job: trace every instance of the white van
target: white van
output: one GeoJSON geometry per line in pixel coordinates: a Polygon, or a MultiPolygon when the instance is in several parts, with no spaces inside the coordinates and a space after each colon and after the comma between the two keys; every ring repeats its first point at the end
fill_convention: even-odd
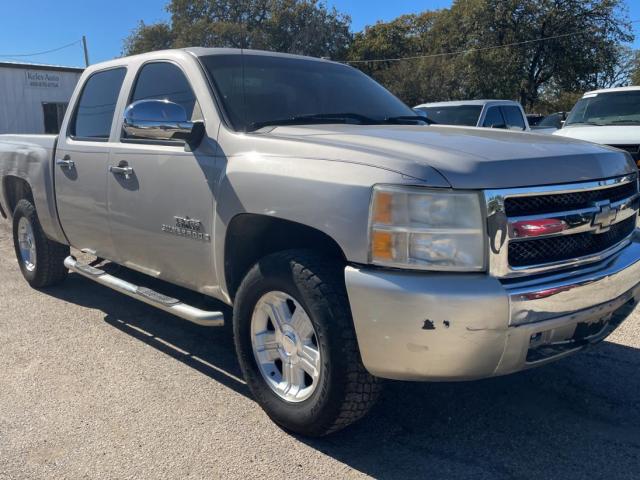
{"type": "Polygon", "coordinates": [[[584,140],[607,145],[622,149],[631,153],[635,162],[640,166],[640,86],[633,86],[589,91],[575,105],[567,118],[563,127],[553,133],[556,135],[584,140]]]}

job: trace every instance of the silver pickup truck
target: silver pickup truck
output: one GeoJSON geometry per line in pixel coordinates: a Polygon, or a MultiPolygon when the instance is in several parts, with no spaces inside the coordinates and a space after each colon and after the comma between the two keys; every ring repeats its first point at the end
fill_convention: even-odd
{"type": "Polygon", "coordinates": [[[511,373],[558,359],[604,339],[632,310],[640,294],[640,243],[635,234],[639,203],[637,168],[626,152],[573,140],[516,132],[430,125],[382,87],[354,68],[324,60],[247,50],[189,48],[117,59],[87,68],[73,96],[60,135],[5,135],[0,137],[0,214],[13,222],[15,249],[24,278],[36,289],[62,282],[70,271],[200,325],[219,326],[225,321],[221,312],[205,310],[144,285],[149,277],[190,289],[233,306],[233,334],[240,365],[251,392],[270,417],[285,429],[308,435],[325,435],[363,417],[379,395],[382,378],[427,381],[471,380],[511,373]],[[111,264],[142,272],[136,285],[118,276],[111,264]],[[88,264],[71,255],[70,246],[96,258],[88,264]]]}

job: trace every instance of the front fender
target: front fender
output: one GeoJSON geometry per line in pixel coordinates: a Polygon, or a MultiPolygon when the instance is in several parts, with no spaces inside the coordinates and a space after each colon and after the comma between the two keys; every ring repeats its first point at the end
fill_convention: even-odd
{"type": "MultiPolygon", "coordinates": [[[[217,205],[216,210],[215,237],[217,269],[223,284],[224,249],[227,228],[234,216],[246,213],[264,215],[302,224],[320,231],[332,238],[340,247],[348,261],[356,263],[366,263],[368,259],[368,217],[372,186],[379,183],[418,184],[422,182],[394,172],[366,165],[326,160],[271,156],[262,156],[254,153],[221,158],[224,163],[216,194],[217,205]]],[[[221,287],[226,291],[226,283],[221,287]]]]}

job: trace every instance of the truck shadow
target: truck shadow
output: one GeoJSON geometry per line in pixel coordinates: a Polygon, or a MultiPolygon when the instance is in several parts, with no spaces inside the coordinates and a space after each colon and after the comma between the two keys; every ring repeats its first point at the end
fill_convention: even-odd
{"type": "MultiPolygon", "coordinates": [[[[389,382],[381,400],[368,417],[350,428],[327,438],[298,440],[354,469],[377,478],[429,477],[434,478],[638,478],[640,451],[640,353],[636,348],[605,342],[596,348],[546,367],[510,376],[468,383],[445,383],[437,384],[389,382]]],[[[46,293],[69,302],[102,310],[109,325],[159,350],[240,394],[250,396],[236,361],[230,328],[208,329],[191,324],[71,274],[64,287],[49,289],[46,293]]],[[[194,294],[175,287],[163,292],[182,298],[194,294]]],[[[224,308],[225,318],[230,322],[230,309],[218,303],[217,308],[224,308]]],[[[122,278],[138,275],[128,271],[122,278]]]]}

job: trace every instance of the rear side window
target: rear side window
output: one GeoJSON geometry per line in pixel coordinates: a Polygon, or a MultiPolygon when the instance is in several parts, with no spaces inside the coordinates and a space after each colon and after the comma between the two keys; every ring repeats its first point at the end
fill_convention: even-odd
{"type": "Polygon", "coordinates": [[[86,82],[82,91],[70,130],[72,136],[86,139],[105,140],[109,138],[111,127],[118,98],[126,72],[126,68],[117,68],[93,74],[86,82]]]}
{"type": "Polygon", "coordinates": [[[465,126],[477,126],[478,120],[483,106],[477,105],[462,105],[458,106],[437,106],[417,107],[426,113],[428,119],[432,120],[435,124],[465,126]]]}
{"type": "Polygon", "coordinates": [[[141,100],[150,99],[158,99],[167,100],[180,105],[185,109],[188,118],[195,120],[201,120],[202,116],[199,108],[197,104],[195,95],[185,75],[181,69],[174,64],[166,62],[148,63],[141,69],[136,82],[131,100],[131,103],[141,100]]]}
{"type": "Polygon", "coordinates": [[[490,107],[487,111],[484,121],[482,126],[492,128],[506,128],[505,121],[498,107],[490,107]]]}
{"type": "Polygon", "coordinates": [[[502,106],[502,111],[506,121],[507,128],[513,130],[525,130],[525,125],[523,116],[521,111],[518,107],[514,106],[502,106]]]}

